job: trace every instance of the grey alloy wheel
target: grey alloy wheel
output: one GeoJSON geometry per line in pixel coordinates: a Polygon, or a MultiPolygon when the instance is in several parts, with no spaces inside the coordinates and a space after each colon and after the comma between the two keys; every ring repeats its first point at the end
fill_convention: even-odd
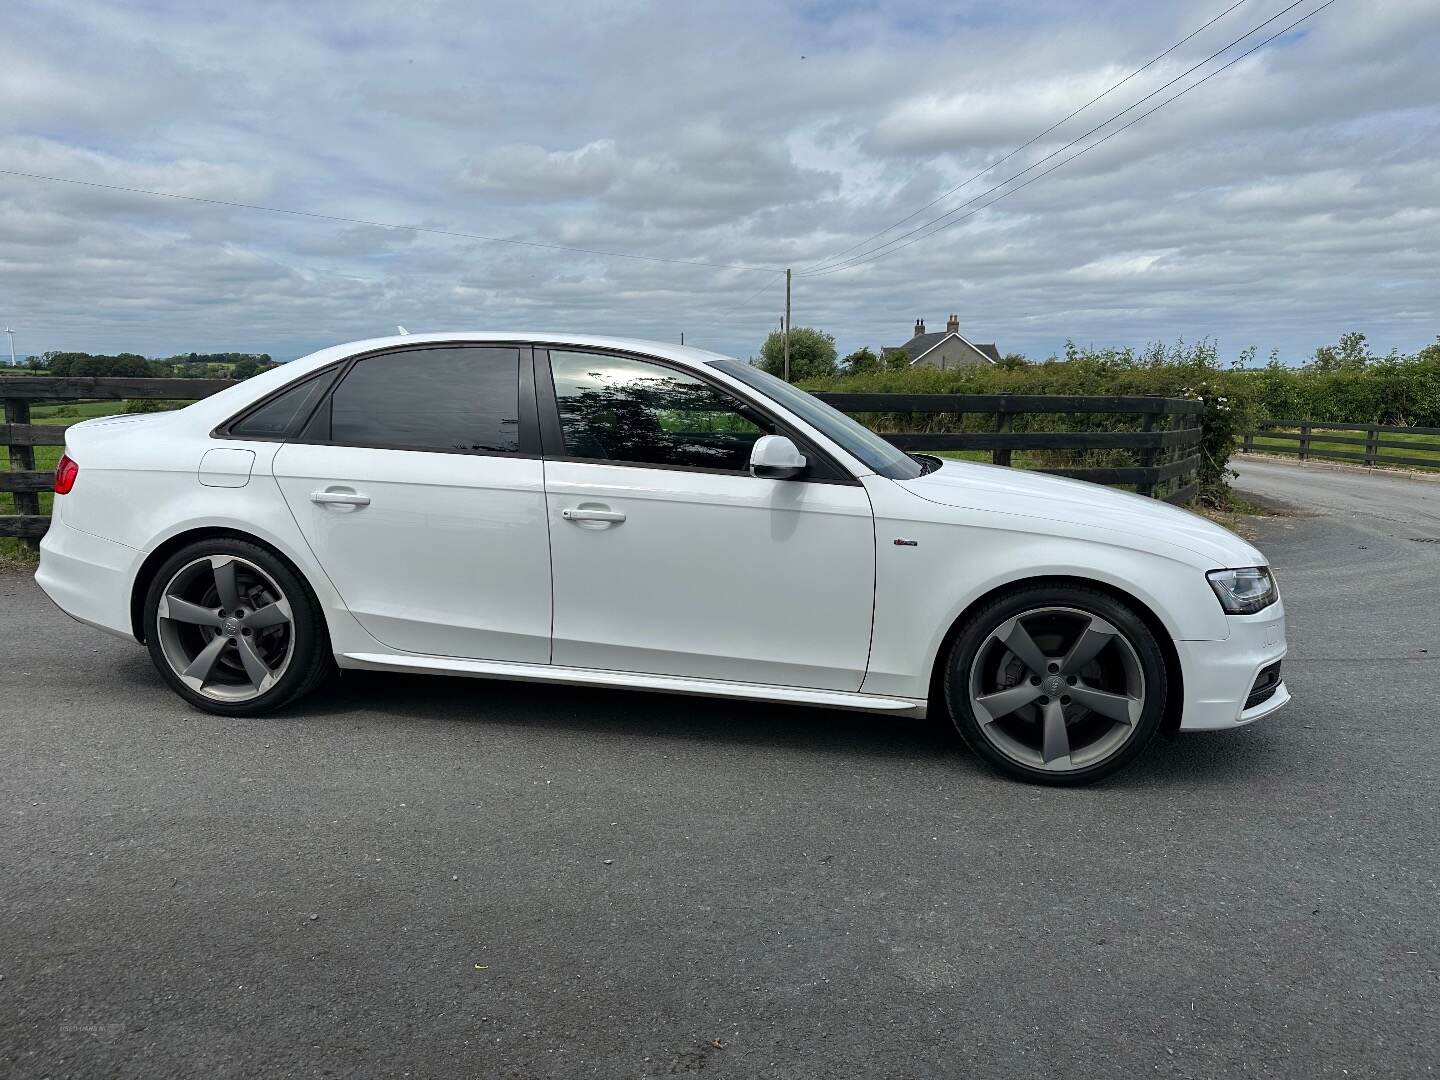
{"type": "Polygon", "coordinates": [[[1064,606],[1043,606],[1021,611],[994,628],[977,648],[968,676],[968,688],[979,733],[1003,757],[1020,766],[1052,773],[1072,772],[1096,766],[1118,755],[1137,734],[1147,698],[1144,670],[1134,645],[1122,630],[1096,614],[1064,606]]]}
{"type": "Polygon", "coordinates": [[[212,701],[234,704],[250,702],[269,692],[286,673],[296,650],[296,634],[291,603],[273,577],[253,561],[231,554],[216,554],[194,559],[181,566],[171,577],[160,594],[155,618],[161,654],[175,676],[194,693],[212,701]]]}

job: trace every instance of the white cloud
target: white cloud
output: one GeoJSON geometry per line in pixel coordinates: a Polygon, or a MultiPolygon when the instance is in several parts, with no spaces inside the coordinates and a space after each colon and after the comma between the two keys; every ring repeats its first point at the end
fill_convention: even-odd
{"type": "MultiPolygon", "coordinates": [[[[861,242],[1046,127],[1215,13],[1195,0],[1180,5],[990,4],[659,4],[630,0],[576,10],[559,0],[510,7],[438,2],[406,8],[358,0],[338,20],[329,5],[18,1],[6,11],[27,44],[0,67],[0,168],[381,221],[698,261],[801,268],[861,242]]],[[[1251,342],[1298,359],[1348,328],[1364,329],[1379,347],[1414,348],[1434,338],[1440,161],[1440,11],[1429,0],[1396,0],[1383,6],[1335,4],[1290,36],[1069,165],[962,223],[863,268],[795,280],[796,319],[834,331],[843,348],[897,343],[917,316],[936,321],[954,309],[976,337],[1043,357],[1067,339],[1125,343],[1216,334],[1230,355],[1251,342]]],[[[780,311],[781,290],[762,275],[513,247],[0,176],[0,315],[21,329],[19,347],[149,351],[242,348],[287,355],[393,327],[528,326],[678,338],[750,355],[780,311]]],[[[1021,156],[896,231],[914,226],[1024,167],[1175,74],[1274,9],[1247,6],[1021,156]]]]}
{"type": "Polygon", "coordinates": [[[621,167],[614,139],[600,139],[570,151],[548,151],[537,145],[507,145],[494,148],[464,168],[458,181],[463,187],[495,197],[519,201],[547,202],[599,195],[610,190],[621,167]]]}

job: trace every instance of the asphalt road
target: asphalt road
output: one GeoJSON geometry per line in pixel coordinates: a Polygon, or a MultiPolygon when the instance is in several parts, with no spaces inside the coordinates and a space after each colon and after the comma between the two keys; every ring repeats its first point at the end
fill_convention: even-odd
{"type": "Polygon", "coordinates": [[[1350,520],[1369,519],[1386,535],[1403,537],[1418,536],[1440,536],[1440,474],[1417,474],[1385,470],[1370,470],[1324,463],[1300,463],[1237,455],[1230,464],[1238,474],[1235,489],[1309,511],[1350,520]]]}
{"type": "MultiPolygon", "coordinates": [[[[1071,792],[1014,785],[987,772],[935,723],[623,693],[379,675],[355,675],[284,716],[235,723],[192,712],[165,690],[142,650],[68,622],[23,575],[0,576],[0,1044],[15,1077],[448,1076],[501,1077],[1044,1077],[1425,1076],[1440,1065],[1440,794],[1440,547],[1407,539],[1440,531],[1414,517],[1435,488],[1404,490],[1377,513],[1378,489],[1315,498],[1337,508],[1259,522],[1257,539],[1276,564],[1290,614],[1292,707],[1246,731],[1164,742],[1110,785],[1071,792]]],[[[1262,490],[1301,482],[1245,464],[1245,485],[1262,490]]]]}

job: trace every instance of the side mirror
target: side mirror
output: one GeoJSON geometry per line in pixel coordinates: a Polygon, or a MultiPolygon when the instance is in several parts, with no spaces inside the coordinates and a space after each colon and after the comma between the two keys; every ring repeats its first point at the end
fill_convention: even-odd
{"type": "Polygon", "coordinates": [[[802,475],[808,467],[807,460],[788,437],[776,435],[765,435],[755,441],[749,462],[752,475],[760,478],[777,479],[790,479],[802,475]]]}

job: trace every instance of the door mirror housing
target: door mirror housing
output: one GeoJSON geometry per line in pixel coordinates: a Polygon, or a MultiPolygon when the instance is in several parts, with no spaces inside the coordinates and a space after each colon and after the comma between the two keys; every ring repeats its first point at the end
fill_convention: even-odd
{"type": "Polygon", "coordinates": [[[803,475],[808,469],[808,461],[788,437],[777,435],[764,435],[754,443],[750,459],[750,470],[753,476],[770,479],[791,479],[803,475]]]}

